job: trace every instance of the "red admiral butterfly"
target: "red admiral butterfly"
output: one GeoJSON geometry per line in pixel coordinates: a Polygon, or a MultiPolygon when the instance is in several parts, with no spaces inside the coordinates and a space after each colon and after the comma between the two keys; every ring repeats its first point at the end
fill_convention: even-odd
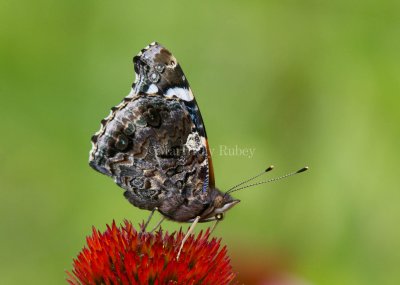
{"type": "Polygon", "coordinates": [[[124,197],[135,206],[152,212],[144,227],[146,227],[154,211],[160,212],[164,218],[180,222],[192,222],[187,237],[198,222],[218,221],[222,220],[224,213],[237,204],[239,200],[232,198],[230,193],[254,185],[240,186],[258,176],[241,183],[224,193],[215,186],[212,162],[203,120],[189,84],[176,58],[165,48],[157,43],[152,43],[133,58],[136,80],[129,95],[118,105],[112,108],[110,115],[101,121],[101,129],[92,138],[92,148],[89,161],[90,166],[99,172],[113,178],[118,185],[125,190],[124,197]]]}

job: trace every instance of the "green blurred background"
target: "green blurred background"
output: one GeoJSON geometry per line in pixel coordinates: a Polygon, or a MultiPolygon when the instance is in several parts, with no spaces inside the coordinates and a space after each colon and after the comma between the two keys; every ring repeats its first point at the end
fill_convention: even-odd
{"type": "MultiPolygon", "coordinates": [[[[137,224],[149,213],[132,207],[112,180],[93,171],[87,164],[91,135],[98,130],[100,121],[129,91],[134,78],[132,56],[155,39],[169,48],[179,60],[193,89],[205,120],[211,147],[215,149],[214,162],[218,187],[225,189],[272,164],[277,166],[270,178],[309,164],[311,171],[283,181],[235,193],[242,203],[231,211],[215,232],[228,247],[237,272],[253,270],[266,276],[278,271],[307,284],[400,284],[400,193],[399,189],[400,127],[400,1],[394,1],[54,1],[48,0],[28,1],[1,0],[0,5],[0,92],[1,96],[0,185],[1,192],[0,279],[2,284],[65,284],[65,270],[70,270],[72,261],[83,245],[92,225],[102,229],[114,219],[118,222],[128,219],[137,224]],[[256,148],[254,157],[224,156],[217,153],[220,145],[256,148]]],[[[166,221],[164,228],[175,231],[182,225],[166,221]]]]}

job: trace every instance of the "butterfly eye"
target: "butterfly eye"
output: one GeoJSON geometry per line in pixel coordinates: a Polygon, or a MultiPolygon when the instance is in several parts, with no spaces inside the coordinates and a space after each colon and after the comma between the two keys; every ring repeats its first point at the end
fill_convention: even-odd
{"type": "Polygon", "coordinates": [[[224,216],[223,213],[219,213],[215,215],[216,220],[221,221],[219,220],[223,220],[224,216]]]}

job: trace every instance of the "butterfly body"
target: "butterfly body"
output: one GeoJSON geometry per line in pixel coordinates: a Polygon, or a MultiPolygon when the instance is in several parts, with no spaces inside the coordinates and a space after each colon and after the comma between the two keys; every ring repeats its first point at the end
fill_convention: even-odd
{"type": "Polygon", "coordinates": [[[97,171],[113,178],[117,185],[124,189],[124,196],[131,204],[142,209],[151,210],[157,209],[165,218],[180,222],[192,222],[197,216],[200,222],[212,221],[239,202],[227,194],[221,192],[215,186],[212,164],[203,121],[198,107],[188,82],[179,64],[169,50],[154,42],[134,58],[134,64],[136,79],[131,92],[118,106],[112,108],[110,115],[102,121],[101,129],[92,138],[93,147],[90,153],[89,165],[97,171]]]}

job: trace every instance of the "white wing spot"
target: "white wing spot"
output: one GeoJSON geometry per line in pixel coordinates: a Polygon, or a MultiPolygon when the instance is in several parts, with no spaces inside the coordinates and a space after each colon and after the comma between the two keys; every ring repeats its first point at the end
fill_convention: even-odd
{"type": "Polygon", "coordinates": [[[198,133],[196,132],[189,134],[189,135],[186,142],[186,145],[190,151],[191,150],[198,152],[201,149],[202,145],[200,141],[200,137],[198,133]]]}
{"type": "Polygon", "coordinates": [[[155,84],[151,84],[148,89],[147,92],[148,93],[153,94],[158,92],[158,88],[155,84]]]}
{"type": "Polygon", "coordinates": [[[165,96],[167,97],[171,97],[175,96],[185,101],[191,101],[195,98],[194,97],[191,90],[189,89],[179,87],[175,87],[173,88],[169,88],[166,93],[165,96]]]}

